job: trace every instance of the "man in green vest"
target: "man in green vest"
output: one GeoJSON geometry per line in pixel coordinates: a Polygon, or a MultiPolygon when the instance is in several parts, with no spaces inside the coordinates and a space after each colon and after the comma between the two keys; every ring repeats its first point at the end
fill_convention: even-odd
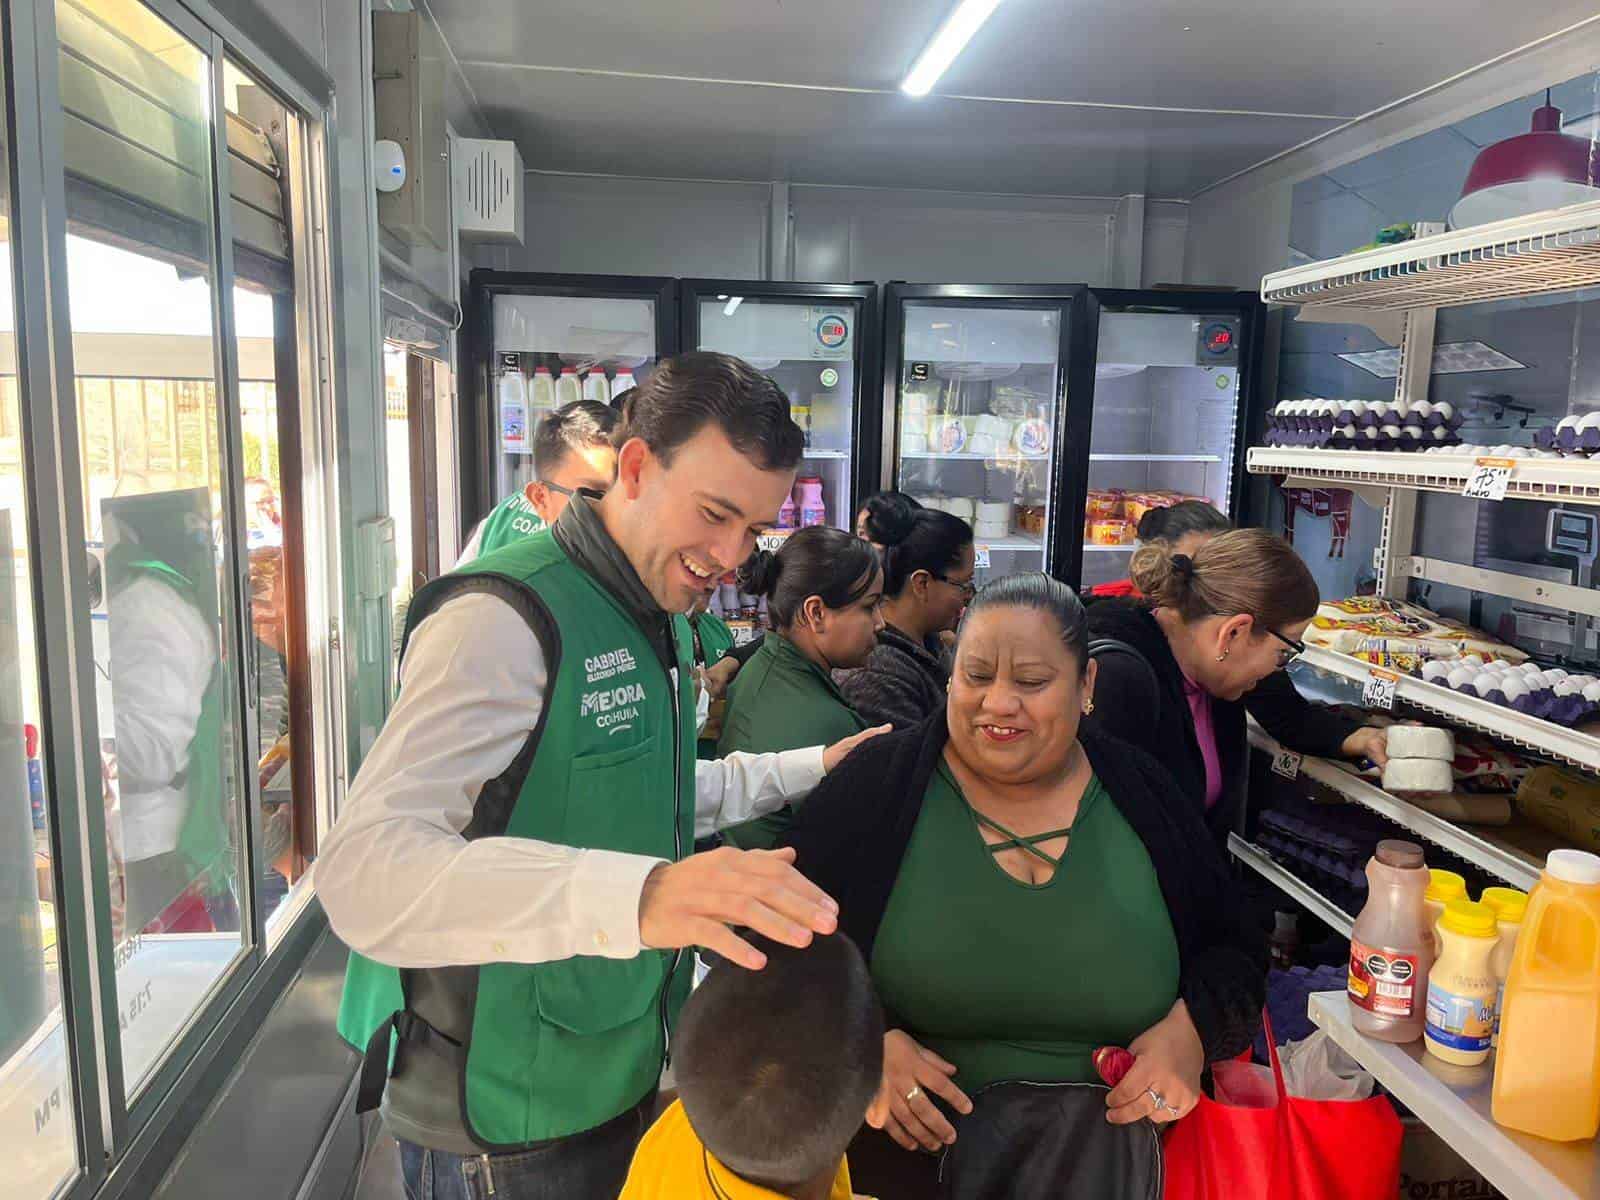
{"type": "Polygon", "coordinates": [[[619,416],[609,406],[582,399],[560,407],[540,421],[535,432],[533,452],[534,480],[501,501],[479,524],[455,565],[458,569],[483,556],[554,524],[572,496],[582,489],[604,494],[616,475],[616,452],[610,441],[619,416]]]}
{"type": "Polygon", "coordinates": [[[833,746],[696,763],[690,631],[684,617],[753,547],[756,533],[774,522],[804,449],[783,391],[743,361],[699,351],[666,361],[636,394],[620,433],[617,480],[604,497],[576,496],[553,526],[426,586],[411,604],[398,699],[316,864],[318,890],[333,928],[352,948],[339,1028],[367,1054],[358,1109],[381,1103],[410,1195],[578,1200],[615,1195],[653,1110],[672,1022],[688,988],[694,945],[756,970],[765,959],[730,928],[741,925],[797,947],[837,926],[837,905],[794,870],[792,852],[690,851],[695,838],[802,798],[865,734],[833,746]]]}

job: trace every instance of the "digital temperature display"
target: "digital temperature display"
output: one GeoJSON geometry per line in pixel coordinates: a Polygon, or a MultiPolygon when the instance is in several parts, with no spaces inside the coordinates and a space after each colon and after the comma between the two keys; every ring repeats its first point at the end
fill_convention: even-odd
{"type": "Polygon", "coordinates": [[[1217,319],[1200,322],[1197,349],[1197,364],[1210,366],[1231,365],[1237,362],[1238,348],[1238,328],[1235,322],[1217,319]]]}

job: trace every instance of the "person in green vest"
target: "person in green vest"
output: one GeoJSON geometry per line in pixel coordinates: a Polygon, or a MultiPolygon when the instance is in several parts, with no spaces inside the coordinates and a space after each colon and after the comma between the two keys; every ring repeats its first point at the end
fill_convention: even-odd
{"type": "Polygon", "coordinates": [[[732,655],[734,640],[732,630],[725,621],[710,611],[708,601],[697,606],[688,616],[693,642],[693,659],[697,674],[697,756],[703,760],[717,758],[717,742],[720,731],[720,719],[713,720],[713,706],[725,701],[728,686],[741,665],[732,655]]]}
{"type": "Polygon", "coordinates": [[[786,752],[696,762],[688,612],[753,548],[757,533],[774,524],[805,447],[783,392],[766,376],[728,355],[697,352],[665,361],[636,393],[618,438],[618,479],[603,497],[580,492],[552,526],[424,586],[411,604],[396,703],[367,757],[317,863],[318,891],[334,932],[352,948],[338,1028],[365,1056],[357,1109],[382,1108],[387,1131],[397,1138],[407,1194],[545,1200],[615,1196],[654,1108],[671,1028],[689,986],[695,945],[749,970],[766,962],[733,925],[800,947],[835,927],[836,905],[798,873],[788,852],[691,851],[695,838],[804,797],[863,737],[786,752]]]}
{"type": "MultiPolygon", "coordinates": [[[[882,627],[883,573],[874,547],[846,532],[816,525],[792,534],[778,552],[760,551],[740,569],[740,586],[746,593],[765,597],[773,628],[730,685],[718,754],[779,751],[848,737],[868,728],[833,683],[832,670],[859,667],[869,658],[882,627]]],[[[723,831],[726,842],[747,849],[769,849],[789,825],[793,813],[781,810],[723,831]]]]}
{"type": "Polygon", "coordinates": [[[534,480],[501,501],[477,527],[456,563],[458,569],[491,552],[545,529],[556,521],[572,496],[583,489],[602,494],[609,488],[616,472],[616,451],[610,442],[619,417],[609,406],[582,399],[560,407],[540,421],[535,432],[533,450],[534,480]]]}

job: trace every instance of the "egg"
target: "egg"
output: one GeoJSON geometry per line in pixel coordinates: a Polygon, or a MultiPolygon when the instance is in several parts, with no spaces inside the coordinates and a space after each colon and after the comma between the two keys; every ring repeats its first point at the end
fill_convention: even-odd
{"type": "Polygon", "coordinates": [[[1577,429],[1581,432],[1591,430],[1600,430],[1600,409],[1583,416],[1577,423],[1577,429]]]}
{"type": "Polygon", "coordinates": [[[1433,404],[1433,411],[1434,415],[1446,421],[1454,417],[1454,410],[1452,405],[1447,401],[1443,401],[1433,404]]]}
{"type": "Polygon", "coordinates": [[[1415,417],[1425,421],[1434,414],[1434,406],[1429,402],[1425,400],[1418,402],[1410,407],[1410,414],[1415,417]]]}
{"type": "Polygon", "coordinates": [[[1432,683],[1444,683],[1452,669],[1451,660],[1435,659],[1424,663],[1422,667],[1422,676],[1425,681],[1432,683]]]}
{"type": "Polygon", "coordinates": [[[1450,688],[1457,691],[1463,691],[1469,689],[1477,674],[1476,670],[1468,666],[1459,666],[1450,671],[1447,677],[1447,683],[1450,688]]]}

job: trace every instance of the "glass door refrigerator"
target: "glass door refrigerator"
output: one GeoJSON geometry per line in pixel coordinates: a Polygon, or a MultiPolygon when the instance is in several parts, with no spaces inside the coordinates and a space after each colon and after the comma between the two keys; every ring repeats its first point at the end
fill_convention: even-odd
{"type": "Polygon", "coordinates": [[[1077,534],[1085,483],[1076,447],[1087,447],[1087,400],[1092,389],[1092,318],[1086,286],[934,285],[894,283],[885,288],[885,435],[883,477],[927,506],[947,510],[974,524],[978,584],[1008,573],[1044,570],[1070,580],[1078,574],[1081,546],[1077,534]]]}
{"type": "MultiPolygon", "coordinates": [[[[1082,573],[1068,579],[1086,589],[1126,579],[1139,519],[1148,511],[1186,499],[1203,499],[1241,523],[1242,455],[1245,420],[1256,384],[1263,310],[1255,293],[1094,290],[1094,373],[1086,470],[1088,488],[1082,516],[1082,573]]],[[[1069,536],[1068,524],[1061,523],[1061,537],[1069,536]]]]}
{"type": "Polygon", "coordinates": [[[857,507],[878,486],[881,415],[874,390],[880,341],[877,285],[698,279],[682,281],[683,348],[717,351],[741,357],[773,378],[789,397],[791,413],[806,434],[806,453],[795,488],[793,509],[785,508],[779,532],[819,523],[851,531],[857,507]]]}
{"type": "Polygon", "coordinates": [[[468,529],[503,497],[534,479],[533,440],[540,420],[551,410],[581,397],[609,403],[612,396],[645,381],[659,360],[678,352],[678,283],[672,278],[526,273],[478,269],[471,274],[467,349],[476,387],[464,390],[475,410],[462,416],[461,431],[474,435],[476,446],[463,448],[462,463],[475,465],[475,478],[463,479],[464,526],[468,529]]]}

